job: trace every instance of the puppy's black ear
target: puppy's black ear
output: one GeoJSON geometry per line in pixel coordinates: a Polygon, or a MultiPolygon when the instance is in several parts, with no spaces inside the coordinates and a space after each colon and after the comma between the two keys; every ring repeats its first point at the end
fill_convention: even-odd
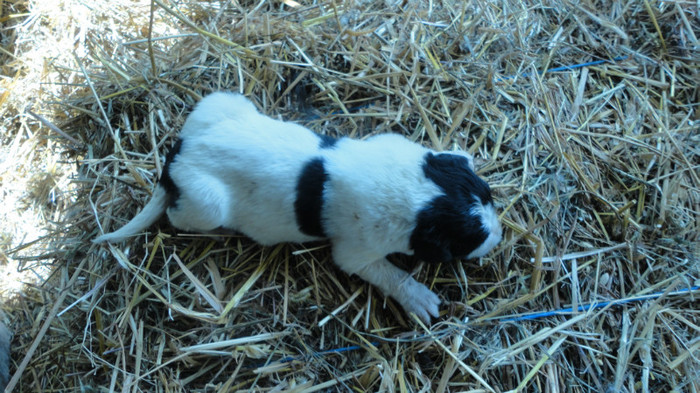
{"type": "Polygon", "coordinates": [[[472,171],[475,171],[474,161],[474,157],[470,154],[466,152],[457,150],[453,150],[455,151],[444,151],[437,154],[442,155],[451,155],[457,157],[461,157],[458,159],[466,159],[467,165],[472,171]]]}
{"type": "Polygon", "coordinates": [[[491,192],[488,184],[476,175],[473,170],[473,165],[466,156],[462,154],[444,153],[435,154],[429,153],[425,157],[425,161],[423,165],[423,169],[425,176],[441,188],[451,198],[455,197],[468,204],[473,203],[472,196],[478,197],[483,204],[492,202],[491,192]]]}
{"type": "Polygon", "coordinates": [[[416,226],[410,238],[410,245],[416,256],[427,262],[445,262],[468,255],[486,240],[488,233],[484,230],[480,216],[474,212],[474,207],[492,202],[489,186],[471,170],[467,158],[461,155],[428,153],[422,168],[426,177],[443,190],[444,194],[433,199],[416,216],[416,226]]]}
{"type": "Polygon", "coordinates": [[[417,240],[412,243],[412,247],[414,251],[414,255],[421,260],[430,263],[437,263],[449,261],[454,259],[447,246],[441,242],[439,238],[435,237],[425,236],[418,235],[417,240]]]}
{"type": "Polygon", "coordinates": [[[438,198],[418,214],[416,226],[410,238],[410,244],[415,256],[424,261],[430,263],[446,262],[455,259],[451,251],[452,241],[448,232],[453,228],[445,228],[445,226],[452,226],[453,217],[449,214],[445,208],[443,198],[438,198]]]}

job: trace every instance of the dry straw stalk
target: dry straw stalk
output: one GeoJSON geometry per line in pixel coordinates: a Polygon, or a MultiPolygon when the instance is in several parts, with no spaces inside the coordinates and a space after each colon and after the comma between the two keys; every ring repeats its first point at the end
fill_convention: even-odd
{"type": "MultiPolygon", "coordinates": [[[[698,5],[690,1],[347,1],[182,1],[170,0],[64,1],[5,0],[0,2],[2,30],[0,97],[3,130],[0,159],[6,226],[0,234],[0,264],[42,276],[38,283],[6,291],[3,308],[14,331],[11,391],[236,392],[240,391],[523,392],[700,392],[700,316],[698,312],[700,195],[698,5]],[[498,249],[482,260],[416,267],[415,275],[443,298],[442,317],[431,326],[421,325],[373,288],[333,267],[327,243],[262,247],[241,236],[207,236],[177,232],[165,220],[126,244],[103,247],[89,243],[97,234],[121,226],[146,203],[162,169],[162,162],[187,114],[202,95],[219,90],[234,90],[249,96],[264,113],[302,124],[321,134],[357,137],[394,132],[439,150],[462,149],[475,154],[479,173],[492,185],[506,231],[498,249]],[[571,310],[525,319],[524,314],[566,309],[571,310]]],[[[411,266],[415,261],[397,256],[394,262],[411,266]]]]}

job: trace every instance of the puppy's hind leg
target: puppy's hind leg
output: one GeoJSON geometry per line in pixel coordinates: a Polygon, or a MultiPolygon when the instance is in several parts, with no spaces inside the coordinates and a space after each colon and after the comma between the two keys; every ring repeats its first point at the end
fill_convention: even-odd
{"type": "Polygon", "coordinates": [[[223,183],[212,177],[203,177],[195,181],[190,181],[186,187],[180,187],[180,197],[166,211],[172,225],[183,230],[198,232],[209,232],[221,227],[226,227],[230,213],[231,200],[233,196],[223,183]]]}

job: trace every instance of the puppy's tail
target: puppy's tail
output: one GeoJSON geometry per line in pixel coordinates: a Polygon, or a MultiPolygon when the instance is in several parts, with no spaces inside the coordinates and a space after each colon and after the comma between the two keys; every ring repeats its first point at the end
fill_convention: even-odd
{"type": "Polygon", "coordinates": [[[118,242],[135,235],[143,231],[157,221],[166,209],[169,197],[166,191],[161,185],[157,185],[151,199],[135,217],[120,229],[114,232],[101,235],[93,240],[94,243],[111,242],[118,242]]]}

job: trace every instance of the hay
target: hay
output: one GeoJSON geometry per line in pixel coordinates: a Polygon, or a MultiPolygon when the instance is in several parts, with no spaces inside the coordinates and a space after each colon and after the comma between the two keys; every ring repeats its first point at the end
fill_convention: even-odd
{"type": "MultiPolygon", "coordinates": [[[[698,102],[698,8],[690,2],[534,2],[507,1],[403,2],[221,2],[132,1],[52,2],[3,0],[0,20],[4,25],[0,110],[3,114],[2,186],[16,200],[4,214],[1,262],[28,272],[51,268],[38,284],[26,286],[4,304],[14,329],[12,391],[446,391],[697,392],[700,388],[700,340],[698,238],[700,220],[698,102]],[[179,233],[163,220],[146,235],[119,246],[100,247],[89,243],[98,233],[120,227],[145,204],[162,168],[162,160],[192,106],[204,93],[230,89],[249,95],[263,112],[304,124],[318,133],[359,137],[395,131],[437,149],[465,149],[475,154],[479,171],[492,185],[505,228],[505,240],[482,261],[416,267],[416,275],[443,298],[442,318],[429,327],[406,318],[397,305],[360,280],[334,268],[327,243],[262,247],[241,236],[208,236],[179,233]],[[23,238],[22,214],[31,214],[36,233],[23,238]],[[511,316],[568,309],[534,318],[511,316]],[[17,183],[29,173],[36,175],[30,183],[17,183]]],[[[412,266],[410,258],[396,257],[396,263],[412,266]]]]}

